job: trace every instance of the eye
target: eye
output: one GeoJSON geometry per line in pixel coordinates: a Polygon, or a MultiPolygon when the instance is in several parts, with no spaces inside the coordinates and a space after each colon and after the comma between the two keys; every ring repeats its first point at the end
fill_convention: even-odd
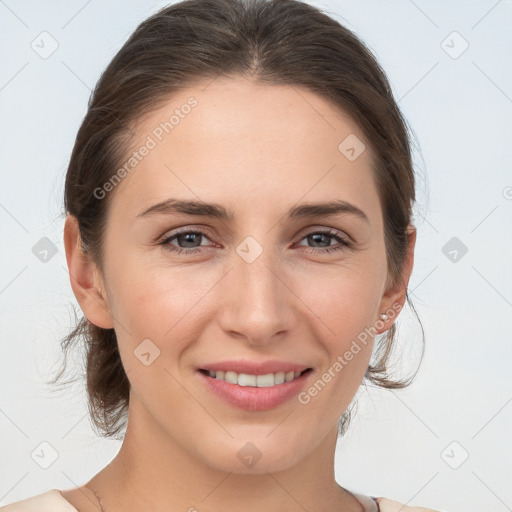
{"type": "Polygon", "coordinates": [[[189,230],[183,230],[183,231],[172,234],[161,241],[160,244],[164,246],[169,250],[178,253],[178,254],[184,252],[190,254],[194,254],[201,251],[200,246],[205,246],[199,242],[208,239],[209,234],[200,230],[193,231],[189,230]],[[177,246],[171,243],[174,240],[184,247],[177,246]]]}
{"type": "MultiPolygon", "coordinates": [[[[211,235],[203,230],[185,230],[173,233],[163,239],[159,244],[164,246],[169,250],[178,254],[182,253],[191,254],[195,254],[201,252],[200,247],[213,247],[202,243],[203,241],[208,240],[211,235]],[[178,245],[174,244],[174,240],[178,245]]],[[[309,253],[317,254],[328,253],[348,249],[352,247],[352,243],[338,231],[332,230],[317,230],[309,233],[301,239],[314,244],[320,244],[320,248],[310,247],[304,247],[309,253]],[[338,245],[331,246],[331,240],[337,241],[338,245]]]]}
{"type": "Polygon", "coordinates": [[[352,244],[347,237],[334,230],[323,230],[321,231],[313,231],[306,235],[302,240],[306,240],[310,243],[317,244],[319,243],[325,249],[307,248],[307,252],[315,254],[329,253],[336,251],[345,250],[351,248],[352,244]],[[339,243],[339,245],[331,246],[330,242],[334,239],[339,243]]]}

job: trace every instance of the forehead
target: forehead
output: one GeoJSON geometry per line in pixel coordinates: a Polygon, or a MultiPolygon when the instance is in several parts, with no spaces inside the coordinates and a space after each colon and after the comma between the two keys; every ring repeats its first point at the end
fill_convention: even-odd
{"type": "Polygon", "coordinates": [[[134,152],[145,146],[144,156],[139,155],[127,174],[116,188],[113,201],[135,215],[150,204],[172,197],[223,203],[235,211],[242,205],[271,209],[279,205],[289,205],[301,200],[350,199],[363,209],[374,209],[378,199],[371,168],[371,150],[361,129],[348,115],[308,89],[296,86],[254,83],[242,78],[219,78],[199,83],[177,93],[165,103],[139,120],[127,159],[134,152]]]}

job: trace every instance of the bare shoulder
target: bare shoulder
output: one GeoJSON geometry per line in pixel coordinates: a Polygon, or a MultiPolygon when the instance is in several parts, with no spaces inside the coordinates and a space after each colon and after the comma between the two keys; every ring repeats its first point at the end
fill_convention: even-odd
{"type": "Polygon", "coordinates": [[[436,510],[429,508],[413,506],[407,506],[400,502],[395,501],[384,497],[380,497],[376,499],[380,509],[380,512],[443,512],[445,511],[436,510]]]}

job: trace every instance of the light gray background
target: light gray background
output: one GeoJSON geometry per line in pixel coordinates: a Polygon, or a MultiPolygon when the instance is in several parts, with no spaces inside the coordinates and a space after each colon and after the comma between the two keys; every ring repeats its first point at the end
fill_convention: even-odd
{"type": "MultiPolygon", "coordinates": [[[[360,390],[358,412],[336,454],[336,480],[350,490],[452,512],[503,511],[512,509],[512,428],[512,343],[509,320],[512,316],[512,182],[511,161],[512,63],[512,0],[451,1],[401,0],[382,2],[376,0],[328,1],[310,3],[326,9],[358,34],[375,53],[389,77],[400,106],[416,134],[420,150],[415,155],[418,176],[417,245],[410,292],[425,329],[427,347],[423,365],[412,387],[401,391],[360,390]],[[469,249],[454,262],[442,250],[454,236],[469,249]]],[[[71,304],[76,304],[69,282],[63,244],[61,211],[64,176],[76,133],[85,111],[90,92],[106,65],[139,23],[168,2],[116,1],[0,1],[0,30],[2,65],[0,69],[1,185],[0,192],[1,259],[0,296],[2,356],[0,360],[0,505],[16,501],[51,488],[70,488],[84,483],[112,459],[121,443],[96,438],[89,424],[83,387],[79,385],[60,396],[43,385],[60,363],[59,339],[71,328],[71,304]],[[44,264],[31,250],[45,236],[56,246],[58,252],[44,264]],[[58,49],[45,60],[31,48],[32,41],[49,50],[51,42],[42,32],[46,31],[58,42],[58,49]],[[59,456],[47,470],[39,467],[34,450],[51,461],[51,449],[41,442],[48,442],[59,456]]],[[[399,318],[404,369],[412,370],[420,329],[408,308],[399,318]]]]}

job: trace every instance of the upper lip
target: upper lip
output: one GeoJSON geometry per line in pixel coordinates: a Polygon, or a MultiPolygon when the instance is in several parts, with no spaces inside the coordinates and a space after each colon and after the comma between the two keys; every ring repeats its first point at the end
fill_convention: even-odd
{"type": "Polygon", "coordinates": [[[291,362],[275,360],[257,361],[252,361],[245,359],[239,360],[228,360],[205,364],[198,369],[213,371],[233,371],[237,373],[241,373],[257,375],[262,375],[272,373],[276,373],[280,371],[287,372],[293,371],[296,372],[301,372],[312,367],[309,366],[291,362]]]}

